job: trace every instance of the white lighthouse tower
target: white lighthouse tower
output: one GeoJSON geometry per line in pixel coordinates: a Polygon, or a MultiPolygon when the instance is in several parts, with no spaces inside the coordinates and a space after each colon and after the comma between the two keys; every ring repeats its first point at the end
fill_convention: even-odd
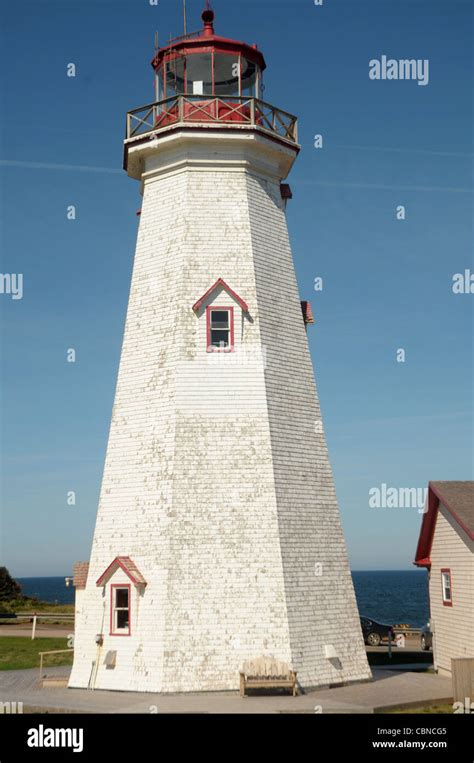
{"type": "Polygon", "coordinates": [[[129,176],[140,181],[143,199],[124,339],[90,564],[78,565],[75,578],[77,599],[75,653],[70,686],[135,691],[176,692],[237,689],[243,662],[270,656],[291,666],[303,688],[370,679],[306,336],[306,323],[312,322],[310,305],[300,302],[288,236],[285,209],[290,187],[283,184],[299,151],[296,118],[260,99],[264,57],[256,47],[215,35],[212,9],[205,7],[202,31],[172,41],[152,60],[159,86],[156,102],[128,114],[124,164],[129,176]]]}

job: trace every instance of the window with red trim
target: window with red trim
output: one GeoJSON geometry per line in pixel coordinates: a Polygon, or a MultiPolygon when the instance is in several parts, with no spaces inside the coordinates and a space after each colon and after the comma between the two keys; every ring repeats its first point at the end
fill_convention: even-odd
{"type": "Polygon", "coordinates": [[[443,603],[446,606],[452,606],[452,594],[451,571],[448,569],[442,569],[441,572],[442,589],[443,603]]]}
{"type": "Polygon", "coordinates": [[[130,609],[131,585],[111,585],[111,624],[110,631],[111,635],[130,635],[130,609]]]}
{"type": "Polygon", "coordinates": [[[234,316],[233,307],[217,307],[212,306],[207,308],[207,352],[232,352],[234,348],[234,316]]]}

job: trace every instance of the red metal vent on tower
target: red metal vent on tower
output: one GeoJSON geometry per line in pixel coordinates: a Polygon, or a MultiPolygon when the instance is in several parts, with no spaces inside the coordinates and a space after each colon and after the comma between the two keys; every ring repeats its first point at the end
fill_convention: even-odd
{"type": "Polygon", "coordinates": [[[303,317],[305,325],[310,325],[315,323],[315,322],[310,301],[301,301],[301,305],[303,317]]]}

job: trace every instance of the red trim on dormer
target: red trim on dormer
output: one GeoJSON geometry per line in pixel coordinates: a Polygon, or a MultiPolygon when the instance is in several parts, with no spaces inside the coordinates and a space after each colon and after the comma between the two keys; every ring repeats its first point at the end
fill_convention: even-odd
{"type": "Polygon", "coordinates": [[[244,312],[248,312],[248,306],[246,302],[233,290],[229,287],[227,283],[220,277],[205,293],[193,306],[193,311],[196,312],[202,307],[203,303],[207,300],[214,290],[220,287],[227,291],[227,293],[235,299],[241,308],[244,312]]]}
{"type": "Polygon", "coordinates": [[[215,306],[213,305],[206,308],[206,348],[207,352],[218,352],[229,353],[234,352],[234,308],[231,306],[215,306]],[[229,318],[230,330],[229,334],[230,346],[227,348],[219,348],[211,345],[211,312],[220,310],[223,311],[227,311],[230,313],[229,318]]]}
{"type": "Polygon", "coordinates": [[[96,583],[97,586],[104,586],[118,568],[122,569],[134,584],[138,586],[146,586],[147,582],[134,563],[129,557],[116,557],[99,578],[96,583]]]}

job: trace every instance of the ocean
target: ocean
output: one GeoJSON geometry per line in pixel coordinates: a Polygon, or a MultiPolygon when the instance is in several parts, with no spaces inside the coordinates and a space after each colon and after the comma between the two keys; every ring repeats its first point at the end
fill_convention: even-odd
{"type": "MultiPolygon", "coordinates": [[[[427,573],[423,570],[410,570],[406,571],[354,571],[352,575],[360,614],[386,624],[405,623],[415,627],[421,627],[429,620],[429,606],[427,573]]],[[[36,577],[34,578],[17,578],[25,594],[51,603],[70,604],[74,603],[74,588],[65,586],[64,577],[36,577]]]]}

